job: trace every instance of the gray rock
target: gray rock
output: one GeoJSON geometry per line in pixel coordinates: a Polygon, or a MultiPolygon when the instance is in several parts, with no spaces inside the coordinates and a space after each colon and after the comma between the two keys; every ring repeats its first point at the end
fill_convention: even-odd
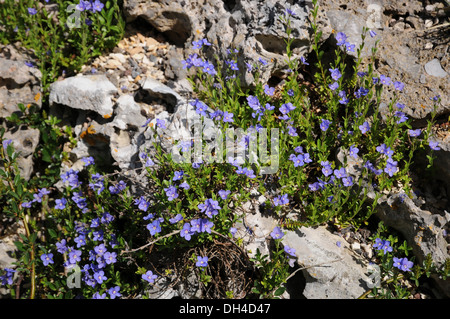
{"type": "Polygon", "coordinates": [[[121,95],[117,100],[117,106],[114,111],[114,117],[113,121],[111,125],[115,126],[121,130],[125,130],[130,129],[138,130],[144,125],[146,121],[146,117],[142,114],[144,110],[142,110],[140,105],[135,102],[133,96],[129,95],[121,95]]]}
{"type": "MultiPolygon", "coordinates": [[[[128,21],[132,21],[139,17],[144,19],[176,45],[186,49],[191,49],[191,42],[204,37],[213,45],[208,52],[208,59],[213,60],[213,55],[217,54],[222,61],[228,56],[227,50],[234,47],[240,51],[240,57],[238,61],[240,68],[245,69],[245,62],[251,63],[256,62],[261,58],[274,61],[261,75],[262,79],[267,80],[275,69],[282,69],[285,65],[284,40],[287,36],[279,17],[285,14],[286,7],[290,9],[296,14],[292,18],[291,26],[295,40],[293,47],[295,54],[302,55],[308,50],[309,40],[307,20],[309,10],[305,3],[296,3],[289,6],[279,1],[245,0],[230,3],[220,1],[206,0],[200,5],[195,1],[178,0],[174,1],[152,1],[142,2],[134,0],[125,0],[124,5],[124,12],[128,21]]],[[[251,73],[244,73],[243,84],[250,84],[253,80],[251,73]]],[[[175,72],[179,65],[169,62],[175,72]]]]}
{"type": "Polygon", "coordinates": [[[443,78],[447,76],[448,74],[442,67],[438,59],[434,59],[425,64],[425,70],[428,75],[436,77],[443,78]]]}
{"type": "Polygon", "coordinates": [[[25,179],[25,180],[29,180],[33,171],[33,154],[36,148],[39,143],[40,133],[39,129],[35,129],[27,128],[24,126],[20,126],[17,130],[13,131],[6,131],[4,135],[4,139],[12,139],[15,151],[19,153],[17,160],[18,167],[21,177],[25,179]]]}
{"type": "MultiPolygon", "coordinates": [[[[442,266],[446,259],[450,257],[447,251],[447,244],[443,234],[443,229],[450,221],[450,213],[443,216],[437,214],[433,214],[429,211],[423,210],[416,205],[413,200],[406,196],[402,196],[395,194],[388,198],[385,202],[379,203],[376,214],[387,226],[397,230],[404,236],[408,243],[412,248],[418,264],[422,264],[428,254],[430,254],[437,267],[442,266]]],[[[450,282],[441,280],[439,278],[435,278],[438,285],[446,296],[450,297],[450,282]]]]}
{"type": "Polygon", "coordinates": [[[372,279],[367,276],[368,268],[359,257],[353,255],[349,249],[348,244],[340,237],[330,233],[325,227],[321,226],[316,228],[307,228],[303,227],[295,231],[286,231],[282,243],[296,250],[297,262],[300,267],[304,267],[303,273],[306,280],[306,285],[302,295],[308,299],[353,299],[357,298],[369,289],[369,285],[372,284],[372,279]]]}
{"type": "Polygon", "coordinates": [[[103,116],[111,116],[113,112],[113,103],[112,98],[118,91],[116,87],[109,81],[105,75],[82,75],[80,76],[76,76],[52,83],[50,87],[49,102],[51,106],[55,106],[59,104],[65,105],[75,109],[88,110],[93,111],[103,116]]]}
{"type": "Polygon", "coordinates": [[[27,66],[24,61],[16,61],[6,58],[0,57],[0,117],[5,118],[15,112],[19,112],[18,104],[21,103],[25,105],[34,104],[41,108],[41,99],[39,95],[40,91],[40,86],[41,72],[36,68],[27,66]]]}

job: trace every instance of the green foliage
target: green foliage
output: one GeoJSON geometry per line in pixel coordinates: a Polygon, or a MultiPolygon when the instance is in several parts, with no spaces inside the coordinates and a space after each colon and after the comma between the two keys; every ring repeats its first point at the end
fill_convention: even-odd
{"type": "MultiPolygon", "coordinates": [[[[112,48],[123,35],[124,25],[118,1],[104,1],[104,7],[98,12],[77,10],[72,2],[56,0],[57,10],[52,15],[42,2],[5,0],[0,10],[0,40],[3,44],[16,42],[33,51],[36,65],[42,72],[42,91],[44,107],[40,110],[34,105],[19,105],[20,114],[15,112],[6,121],[15,126],[25,125],[40,130],[41,140],[34,156],[43,173],[27,182],[21,178],[17,164],[18,155],[1,133],[0,203],[6,216],[22,223],[26,231],[15,244],[18,248],[16,269],[22,282],[10,291],[13,297],[60,299],[80,297],[89,298],[141,297],[148,298],[155,281],[162,277],[184,280],[192,274],[196,276],[204,295],[234,298],[244,295],[263,298],[279,298],[285,291],[284,284],[289,278],[291,261],[283,248],[281,237],[272,237],[270,253],[263,256],[259,250],[250,261],[255,275],[250,285],[242,284],[238,272],[246,267],[241,246],[242,238],[235,238],[234,226],[244,218],[243,204],[252,200],[255,193],[267,199],[260,209],[280,220],[280,226],[289,229],[333,222],[341,226],[353,225],[357,228],[366,223],[376,208],[377,200],[384,192],[397,188],[409,195],[411,190],[409,171],[415,151],[426,151],[439,100],[434,101],[434,111],[426,129],[420,132],[422,139],[410,135],[411,124],[401,111],[401,89],[397,89],[382,118],[379,108],[384,87],[390,79],[374,73],[376,45],[370,62],[364,72],[360,72],[361,56],[368,29],[362,30],[362,45],[357,49],[346,43],[335,49],[335,61],[325,66],[320,31],[317,24],[318,4],[314,0],[310,19],[312,32],[311,42],[314,55],[310,61],[294,57],[290,13],[280,17],[286,28],[286,66],[289,71],[284,83],[275,90],[262,81],[262,75],[269,62],[261,60],[240,71],[238,50],[231,48],[225,62],[216,57],[215,65],[204,59],[203,42],[195,44],[199,52],[183,62],[192,73],[190,79],[196,95],[192,104],[203,117],[211,117],[219,130],[241,129],[246,132],[241,141],[249,150],[254,136],[260,129],[279,130],[280,135],[267,141],[267,148],[276,151],[255,161],[248,157],[238,163],[216,154],[200,163],[192,163],[191,145],[173,144],[180,149],[185,161],[177,161],[161,147],[161,122],[148,124],[154,143],[151,149],[139,154],[148,183],[129,181],[117,174],[100,172],[93,158],[85,158],[86,165],[80,172],[71,170],[60,175],[61,164],[68,156],[63,147],[65,143],[74,148],[76,141],[70,128],[61,126],[58,119],[47,114],[46,103],[49,85],[62,74],[74,74],[90,59],[112,48]],[[179,268],[165,264],[162,270],[154,265],[153,254],[175,252],[179,268]],[[311,85],[300,78],[310,62],[315,70],[311,85]],[[249,72],[255,81],[251,87],[241,86],[242,72],[249,72]],[[356,64],[348,65],[347,53],[356,49],[356,64]],[[264,165],[274,165],[278,169],[271,174],[261,174],[264,165]],[[70,278],[80,278],[81,286],[71,287],[70,278]],[[356,160],[358,166],[357,173],[347,172],[356,160]],[[198,257],[209,257],[207,264],[198,265],[198,257]],[[236,282],[221,288],[230,279],[236,282]],[[214,113],[205,110],[208,105],[214,113]]],[[[449,275],[449,261],[437,270],[430,258],[404,273],[397,269],[394,258],[411,256],[411,248],[381,228],[376,238],[388,239],[394,250],[387,253],[380,249],[378,257],[383,276],[390,279],[370,292],[373,297],[406,298],[410,292],[400,284],[402,280],[411,280],[417,287],[422,277],[437,273],[444,279],[449,275]]],[[[211,145],[202,140],[200,146],[204,150],[211,145]]],[[[433,155],[431,151],[427,155],[432,165],[433,155]]]]}

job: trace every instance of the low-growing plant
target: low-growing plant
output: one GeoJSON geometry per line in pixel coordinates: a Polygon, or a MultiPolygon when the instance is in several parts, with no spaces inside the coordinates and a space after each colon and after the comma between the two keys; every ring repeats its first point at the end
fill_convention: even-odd
{"type": "MultiPolygon", "coordinates": [[[[413,130],[401,103],[403,83],[374,72],[375,46],[365,71],[359,71],[366,36],[376,37],[374,31],[362,30],[362,45],[358,48],[348,42],[345,33],[336,33],[336,60],[324,66],[320,32],[316,23],[318,3],[314,0],[311,16],[313,58],[295,57],[291,48],[294,40],[290,26],[293,13],[289,10],[280,18],[286,26],[286,80],[275,88],[263,82],[261,75],[270,62],[262,59],[255,63],[238,63],[239,50],[232,48],[223,64],[217,56],[214,64],[206,59],[205,48],[212,45],[205,39],[193,41],[193,49],[199,50],[182,62],[192,73],[191,81],[195,95],[189,102],[202,120],[211,120],[223,137],[231,137],[233,146],[238,145],[246,151],[243,158],[227,152],[225,158],[217,145],[210,156],[197,160],[192,148],[210,149],[211,144],[202,138],[173,141],[172,150],[179,150],[184,161],[177,160],[162,145],[167,123],[161,119],[149,120],[146,125],[154,142],[152,148],[138,154],[147,182],[131,180],[118,173],[101,173],[92,157],[84,158],[85,166],[79,172],[71,169],[59,175],[59,182],[49,178],[41,183],[27,182],[21,178],[15,161],[18,155],[2,136],[2,180],[10,189],[2,188],[0,201],[7,216],[23,223],[26,231],[16,243],[18,250],[16,268],[6,270],[1,279],[15,298],[150,298],[163,277],[175,285],[195,275],[201,296],[207,298],[240,298],[245,297],[278,298],[283,294],[295,253],[293,249],[282,244],[283,230],[332,222],[341,226],[353,225],[357,228],[368,221],[384,191],[396,188],[410,195],[411,183],[409,171],[415,151],[438,148],[430,139],[439,98],[434,101],[435,110],[426,130],[413,130]],[[279,224],[271,234],[270,254],[257,254],[250,260],[241,245],[242,239],[236,238],[236,226],[247,214],[242,205],[261,195],[266,198],[259,209],[279,219],[279,224]],[[258,135],[273,153],[255,159],[254,138],[258,135]],[[380,110],[382,91],[393,87],[394,94],[384,114],[380,110]],[[300,73],[306,70],[310,62],[316,68],[311,85],[301,80],[300,73]],[[255,80],[253,87],[243,88],[240,72],[249,72],[255,80]],[[356,51],[356,64],[347,66],[347,55],[356,51]],[[227,129],[244,131],[237,141],[227,129]],[[263,170],[264,164],[276,169],[269,173],[263,170]],[[20,279],[14,283],[13,274],[20,279]]],[[[0,9],[0,21],[7,32],[1,39],[4,43],[19,40],[35,50],[41,70],[49,75],[43,80],[44,89],[56,78],[61,66],[76,70],[91,57],[112,46],[122,34],[123,28],[117,3],[106,0],[104,9],[94,9],[95,2],[81,1],[75,8],[86,23],[66,29],[61,26],[73,23],[67,11],[58,10],[58,22],[50,22],[45,6],[34,7],[34,2],[22,2],[18,10],[13,10],[12,1],[5,0],[6,6],[0,9]],[[69,58],[66,45],[77,54],[75,60],[69,58]],[[25,27],[14,30],[19,21],[25,27]],[[28,40],[27,33],[36,36],[28,40]]],[[[17,125],[22,123],[39,128],[45,139],[38,151],[55,177],[58,161],[65,157],[60,144],[62,138],[75,144],[70,129],[59,129],[57,119],[36,113],[21,105],[22,116],[14,115],[8,120],[17,125]]],[[[401,276],[391,267],[412,267],[388,254],[380,256],[380,263],[395,283],[401,276]]],[[[428,266],[414,271],[413,280],[430,271],[428,266]]],[[[410,252],[406,245],[394,246],[402,257],[410,252]]],[[[405,297],[408,291],[396,290],[393,297],[405,297]]],[[[448,267],[442,273],[448,276],[448,267]]]]}
{"type": "Polygon", "coordinates": [[[378,267],[374,274],[375,280],[374,287],[362,295],[360,299],[368,298],[387,299],[405,299],[412,298],[412,291],[419,289],[421,281],[434,275],[443,280],[448,278],[450,271],[450,257],[440,267],[436,267],[431,255],[432,254],[428,254],[421,264],[415,261],[415,256],[412,256],[412,249],[409,245],[406,240],[400,240],[398,235],[395,235],[393,231],[380,222],[378,226],[377,232],[372,235],[371,239],[373,246],[377,253],[375,263],[378,267]]]}

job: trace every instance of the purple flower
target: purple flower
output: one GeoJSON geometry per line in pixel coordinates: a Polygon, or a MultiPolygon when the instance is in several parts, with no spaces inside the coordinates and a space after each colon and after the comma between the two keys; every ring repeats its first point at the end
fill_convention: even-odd
{"type": "Polygon", "coordinates": [[[51,253],[47,253],[49,254],[42,254],[41,257],[40,257],[43,262],[44,266],[49,266],[47,265],[52,264],[54,263],[53,258],[53,254],[51,253]]]}
{"type": "Polygon", "coordinates": [[[211,75],[213,75],[217,74],[217,73],[215,69],[213,64],[207,61],[206,60],[203,64],[203,72],[207,73],[211,75]]]}
{"type": "Polygon", "coordinates": [[[284,247],[284,251],[289,255],[295,257],[296,257],[295,253],[296,251],[295,249],[286,245],[284,247]]]}
{"type": "Polygon", "coordinates": [[[139,210],[146,212],[148,210],[150,203],[147,201],[145,199],[142,195],[139,199],[135,199],[134,202],[135,205],[137,205],[139,210]]]}
{"type": "Polygon", "coordinates": [[[349,101],[349,100],[346,96],[346,95],[345,91],[340,91],[338,94],[341,99],[339,101],[340,104],[344,104],[344,105],[348,103],[349,101]]]}
{"type": "Polygon", "coordinates": [[[206,104],[201,101],[197,99],[194,99],[196,100],[190,103],[190,104],[196,107],[196,113],[206,117],[207,116],[206,111],[208,107],[206,104]]]}
{"type": "Polygon", "coordinates": [[[205,257],[197,256],[197,260],[196,265],[198,267],[207,267],[208,265],[208,258],[206,255],[205,257]]]}
{"type": "Polygon", "coordinates": [[[325,132],[329,127],[329,126],[332,122],[326,119],[323,119],[321,120],[320,129],[325,132]]]}
{"type": "Polygon", "coordinates": [[[165,121],[166,120],[162,119],[157,118],[156,121],[157,126],[161,128],[162,129],[166,129],[165,121]]]}
{"type": "Polygon", "coordinates": [[[165,191],[169,201],[171,201],[178,197],[178,195],[177,190],[175,186],[169,186],[168,188],[164,188],[164,192],[165,191]]]}
{"type": "Polygon", "coordinates": [[[99,270],[99,271],[94,273],[94,278],[98,284],[102,284],[106,279],[107,281],[107,277],[105,275],[103,270],[99,270]]]}
{"type": "Polygon", "coordinates": [[[174,174],[173,181],[175,181],[179,180],[183,178],[184,172],[183,170],[179,171],[175,171],[174,174]]]}
{"type": "Polygon", "coordinates": [[[349,154],[349,155],[356,159],[357,159],[358,156],[357,155],[359,151],[359,149],[353,145],[350,147],[349,154]]]}
{"type": "Polygon", "coordinates": [[[408,130],[409,135],[412,137],[416,137],[420,136],[421,132],[421,129],[417,129],[415,130],[409,129],[411,130],[408,130]]]}
{"type": "Polygon", "coordinates": [[[385,254],[388,252],[392,252],[393,250],[393,249],[390,245],[390,241],[386,240],[381,240],[380,238],[376,238],[375,243],[373,246],[376,250],[383,250],[384,254],[385,254]]]}
{"type": "Polygon", "coordinates": [[[211,221],[207,219],[200,219],[199,222],[200,228],[200,232],[204,232],[211,233],[211,229],[214,225],[215,224],[211,221]]]}
{"type": "Polygon", "coordinates": [[[322,173],[326,176],[330,176],[333,172],[332,168],[328,161],[323,161],[321,162],[322,168],[322,173]]]}
{"type": "Polygon", "coordinates": [[[94,14],[97,10],[97,12],[101,12],[104,6],[104,5],[101,1],[97,0],[95,0],[92,4],[92,5],[91,9],[94,14]]]}
{"type": "Polygon", "coordinates": [[[191,229],[191,225],[189,223],[185,223],[183,226],[182,230],[181,228],[180,236],[184,238],[188,241],[190,240],[193,233],[191,229]]]}
{"type": "Polygon", "coordinates": [[[396,172],[397,170],[397,162],[389,159],[386,164],[386,168],[385,166],[384,170],[391,178],[396,172]]]}
{"type": "Polygon", "coordinates": [[[338,89],[339,85],[338,82],[334,82],[331,84],[329,84],[329,88],[333,91],[336,91],[334,90],[338,89]]]}
{"type": "Polygon", "coordinates": [[[371,30],[370,29],[369,34],[372,38],[376,36],[377,35],[375,31],[371,30]]]}
{"type": "Polygon", "coordinates": [[[153,236],[158,233],[161,232],[161,228],[159,219],[158,219],[154,221],[146,226],[146,228],[151,232],[149,233],[153,236]]]}
{"type": "Polygon", "coordinates": [[[86,167],[94,164],[94,158],[91,156],[87,157],[82,158],[83,162],[84,162],[84,166],[86,166],[86,167]]]}
{"type": "Polygon", "coordinates": [[[68,251],[68,247],[66,245],[66,239],[62,239],[61,241],[56,243],[57,251],[62,254],[63,254],[68,251]]]}
{"type": "Polygon", "coordinates": [[[296,107],[292,105],[292,103],[288,102],[290,103],[286,103],[282,105],[279,109],[282,114],[286,114],[295,109],[296,107]]]}
{"type": "Polygon", "coordinates": [[[144,274],[142,274],[142,279],[148,281],[150,283],[154,283],[154,282],[157,277],[157,275],[153,274],[153,272],[149,270],[150,271],[148,271],[144,274]]]}
{"type": "Polygon", "coordinates": [[[284,235],[281,229],[277,226],[276,226],[270,234],[270,236],[274,239],[281,239],[284,235]]]}
{"type": "Polygon", "coordinates": [[[300,59],[302,64],[306,65],[310,65],[309,64],[306,60],[305,57],[301,56],[300,59]]]}
{"type": "Polygon", "coordinates": [[[207,199],[204,203],[198,204],[198,208],[199,208],[201,212],[204,212],[210,219],[213,215],[217,215],[219,210],[222,208],[218,205],[218,201],[216,201],[211,198],[209,199],[207,199]]]}
{"type": "Polygon", "coordinates": [[[249,105],[252,109],[256,111],[256,110],[260,109],[261,106],[259,101],[257,97],[252,95],[250,95],[247,97],[247,101],[249,105]]]}
{"type": "Polygon", "coordinates": [[[262,65],[267,65],[268,64],[266,60],[265,60],[260,57],[258,60],[262,65]]]}
{"type": "Polygon", "coordinates": [[[13,278],[14,274],[16,271],[12,269],[8,268],[4,268],[5,272],[5,274],[1,276],[0,277],[0,281],[2,285],[7,285],[5,284],[12,285],[13,283],[13,278]]]}
{"type": "Polygon", "coordinates": [[[108,289],[108,293],[109,293],[111,299],[115,299],[117,297],[121,297],[122,295],[120,293],[120,287],[118,286],[114,286],[116,287],[110,287],[112,288],[108,289]]]}
{"type": "Polygon", "coordinates": [[[389,79],[391,78],[384,75],[380,75],[380,78],[379,79],[381,84],[386,85],[391,85],[392,83],[391,79],[389,79]]]}
{"type": "Polygon", "coordinates": [[[272,88],[267,85],[265,85],[264,88],[265,95],[266,94],[270,96],[273,96],[275,89],[276,88],[272,88]]]}
{"type": "Polygon", "coordinates": [[[338,32],[336,35],[336,39],[337,43],[338,46],[343,45],[346,43],[347,38],[346,34],[342,32],[338,32]]]}
{"type": "Polygon", "coordinates": [[[360,124],[359,128],[362,134],[364,134],[368,131],[370,130],[370,126],[368,122],[366,121],[361,125],[360,124]]]}
{"type": "Polygon", "coordinates": [[[219,192],[218,192],[220,197],[224,200],[226,200],[228,196],[231,192],[230,190],[219,190],[219,192]]]}
{"type": "Polygon", "coordinates": [[[378,152],[387,156],[390,157],[393,155],[393,151],[383,143],[379,146],[376,147],[377,152],[378,152]]]}
{"type": "Polygon", "coordinates": [[[343,178],[347,176],[346,171],[344,167],[340,168],[339,170],[337,169],[334,170],[334,174],[336,177],[337,178],[343,178]]]}
{"type": "Polygon", "coordinates": [[[334,69],[330,68],[329,70],[331,73],[331,75],[332,79],[336,81],[342,76],[338,68],[334,69]]]}
{"type": "Polygon", "coordinates": [[[431,149],[437,151],[441,149],[439,146],[438,142],[433,141],[429,141],[429,145],[431,149]]]}
{"type": "Polygon", "coordinates": [[[68,255],[69,259],[69,263],[71,264],[75,264],[76,262],[81,261],[81,253],[83,253],[79,250],[71,250],[68,255]]]}
{"type": "Polygon", "coordinates": [[[27,9],[29,14],[31,15],[35,15],[37,12],[38,11],[34,8],[29,8],[27,9]]]}
{"type": "Polygon", "coordinates": [[[302,167],[304,164],[304,155],[302,154],[294,155],[296,154],[291,154],[289,159],[294,163],[294,167],[302,167]]]}
{"type": "Polygon", "coordinates": [[[344,186],[349,187],[353,185],[353,178],[350,176],[345,176],[347,177],[343,177],[342,180],[344,186]]]}
{"type": "Polygon", "coordinates": [[[399,81],[395,81],[394,84],[394,88],[399,91],[402,91],[404,88],[404,83],[403,83],[399,81]]]}
{"type": "Polygon", "coordinates": [[[55,204],[55,209],[63,210],[65,207],[67,203],[67,200],[64,198],[60,198],[62,199],[57,199],[55,200],[56,206],[55,204]]]}
{"type": "Polygon", "coordinates": [[[286,194],[282,195],[280,195],[274,198],[273,201],[273,205],[276,206],[285,205],[289,204],[288,195],[286,194]]]}
{"type": "Polygon", "coordinates": [[[231,113],[230,113],[226,111],[223,114],[223,122],[231,122],[235,121],[233,119],[233,115],[235,114],[231,113]]]}
{"type": "Polygon", "coordinates": [[[107,265],[108,264],[112,264],[116,262],[117,261],[116,256],[117,258],[117,253],[113,252],[105,252],[105,253],[103,257],[107,265]]]}
{"type": "Polygon", "coordinates": [[[169,222],[172,224],[174,224],[182,220],[183,220],[183,218],[181,214],[178,214],[174,217],[169,219],[169,222]]]}

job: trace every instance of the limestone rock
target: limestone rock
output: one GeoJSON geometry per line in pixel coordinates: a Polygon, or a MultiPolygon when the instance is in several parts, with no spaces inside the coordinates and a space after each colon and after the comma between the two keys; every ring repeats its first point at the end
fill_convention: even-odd
{"type": "Polygon", "coordinates": [[[49,104],[52,105],[60,104],[68,106],[75,109],[87,110],[94,111],[102,116],[111,116],[113,112],[113,103],[112,98],[118,91],[116,87],[103,75],[83,75],[79,76],[70,77],[61,81],[54,82],[50,87],[49,104]]]}

